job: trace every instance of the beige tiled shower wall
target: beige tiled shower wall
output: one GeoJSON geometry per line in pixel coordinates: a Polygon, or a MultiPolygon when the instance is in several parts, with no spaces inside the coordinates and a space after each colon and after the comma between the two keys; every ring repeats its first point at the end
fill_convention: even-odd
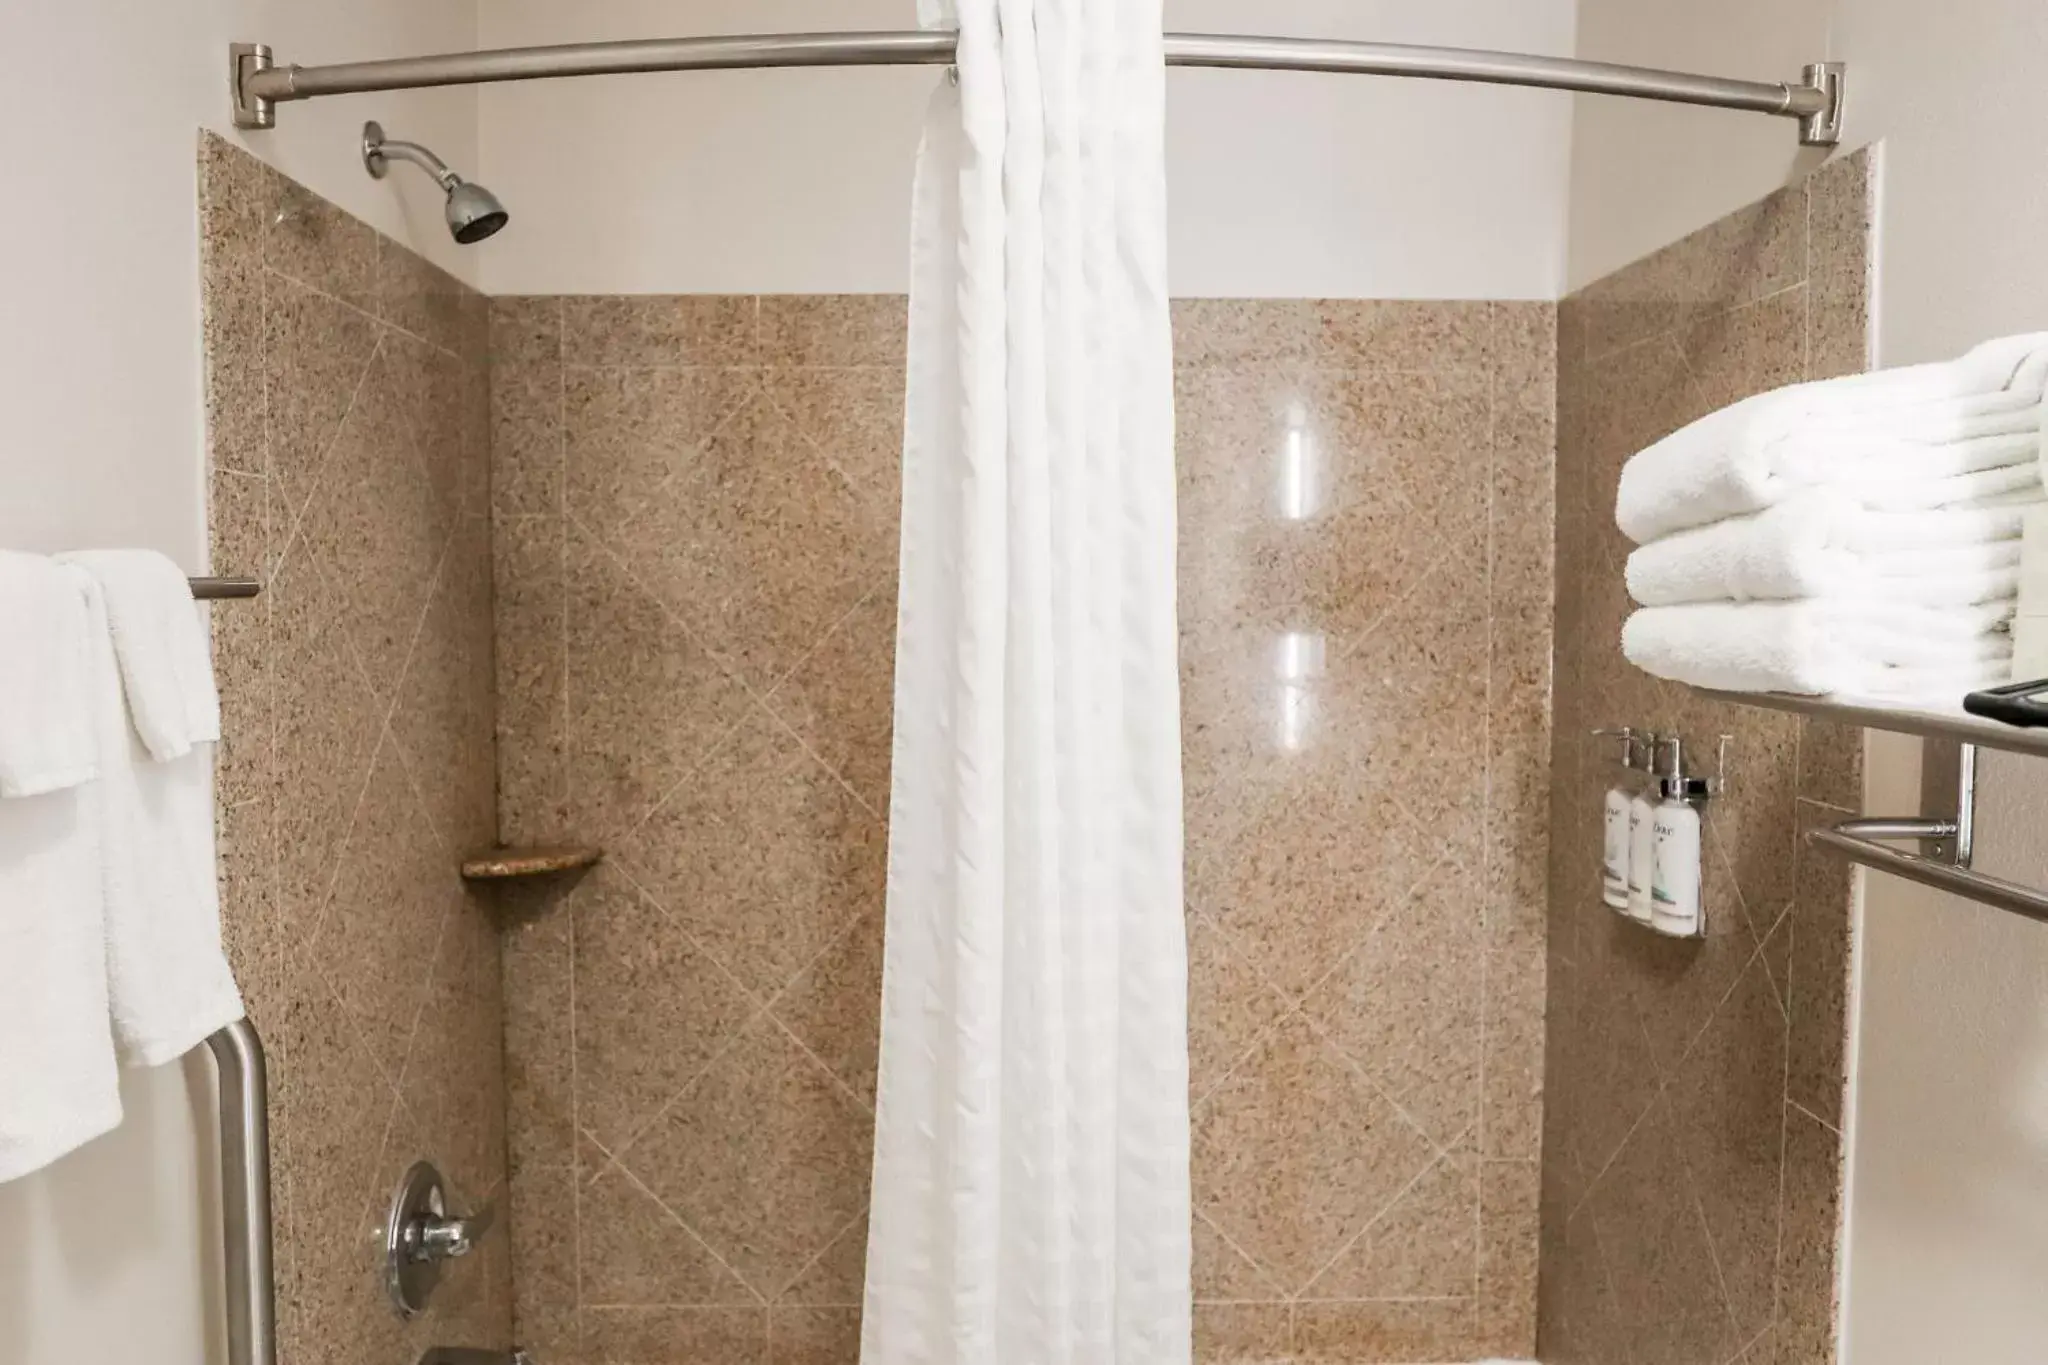
{"type": "Polygon", "coordinates": [[[218,774],[224,927],[235,969],[269,1054],[279,1322],[283,1365],[410,1365],[428,1345],[504,1346],[510,1339],[510,1260],[503,1235],[452,1270],[427,1316],[402,1324],[385,1298],[376,1244],[386,1205],[406,1166],[424,1156],[442,1166],[463,1209],[506,1197],[499,957],[494,924],[456,876],[462,852],[493,841],[493,725],[486,318],[482,298],[217,137],[205,135],[199,153],[213,569],[260,578],[262,596],[211,608],[225,723],[218,774]]]}
{"type": "MultiPolygon", "coordinates": [[[[572,888],[524,907],[504,942],[518,1332],[544,1363],[850,1362],[856,1357],[873,1097],[889,753],[904,305],[898,298],[631,298],[498,299],[491,313],[501,823],[507,840],[601,842],[608,861],[572,888]]],[[[1187,303],[1177,308],[1199,1358],[1404,1363],[1529,1354],[1534,1334],[1550,676],[1554,310],[1543,304],[1187,303]]]]}
{"type": "Polygon", "coordinates": [[[1802,847],[1801,829],[1855,811],[1861,799],[1859,732],[1773,712],[1716,703],[1633,670],[1619,655],[1627,545],[1612,523],[1618,471],[1632,453],[1701,414],[1766,388],[1865,368],[1872,174],[1868,153],[1847,159],[1567,298],[1559,308],[1557,700],[1552,772],[1548,1076],[1543,1179],[1542,1359],[1555,1365],[1821,1365],[1832,1360],[1850,879],[1841,862],[1802,847]],[[1704,838],[1706,941],[1667,942],[1614,916],[1600,901],[1601,814],[1613,747],[1588,731],[1622,724],[1684,733],[1696,763],[1711,763],[1719,735],[1727,735],[1728,794],[1709,805],[1704,838]]]}

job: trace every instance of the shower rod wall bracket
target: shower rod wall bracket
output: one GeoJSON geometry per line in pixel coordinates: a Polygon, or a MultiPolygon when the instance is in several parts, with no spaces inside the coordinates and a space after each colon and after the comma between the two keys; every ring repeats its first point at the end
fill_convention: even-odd
{"type": "Polygon", "coordinates": [[[257,43],[231,43],[230,48],[230,89],[232,122],[235,127],[245,129],[270,129],[276,125],[275,101],[253,93],[252,78],[256,73],[274,69],[273,53],[269,45],[257,43]]]}
{"type": "MultiPolygon", "coordinates": [[[[244,130],[275,127],[275,103],[341,94],[566,77],[649,72],[787,67],[950,65],[956,60],[956,33],[914,30],[750,35],[636,40],[476,51],[309,67],[276,64],[267,45],[231,45],[233,123],[244,130]]],[[[1842,63],[1811,63],[1800,83],[1760,82],[1551,56],[1432,46],[1217,34],[1166,33],[1163,41],[1168,66],[1279,70],[1438,79],[1594,93],[1754,112],[1798,120],[1802,144],[1827,147],[1839,141],[1845,74],[1842,63]]]]}
{"type": "Polygon", "coordinates": [[[1838,61],[1808,64],[1803,70],[1805,86],[1821,91],[1825,100],[1823,108],[1800,117],[1800,141],[1803,146],[1833,147],[1838,145],[1842,136],[1846,64],[1838,61]]]}

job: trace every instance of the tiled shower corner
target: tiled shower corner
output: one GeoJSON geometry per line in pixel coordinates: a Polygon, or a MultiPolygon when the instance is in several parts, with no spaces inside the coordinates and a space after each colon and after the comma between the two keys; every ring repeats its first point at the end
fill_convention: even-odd
{"type": "Polygon", "coordinates": [[[1626,542],[1612,525],[1616,478],[1628,455],[1705,412],[1776,385],[1865,369],[1873,153],[1845,158],[1566,299],[1559,307],[1556,723],[1552,762],[1548,1080],[1543,1178],[1542,1359],[1562,1365],[1606,1365],[1625,1360],[1827,1365],[1836,1358],[1834,1318],[1851,886],[1847,865],[1804,849],[1803,829],[1856,812],[1861,798],[1861,736],[1828,723],[1715,702],[1633,670],[1619,655],[1626,542]],[[1703,846],[1706,941],[1663,941],[1621,921],[1601,903],[1599,811],[1615,775],[1591,729],[1625,724],[1682,732],[1695,743],[1727,734],[1729,792],[1709,805],[1703,846]]]}
{"type": "Polygon", "coordinates": [[[204,134],[199,151],[212,567],[261,580],[261,596],[211,608],[225,723],[217,773],[224,935],[269,1058],[279,1335],[284,1362],[413,1360],[430,1345],[508,1346],[512,1276],[504,1238],[453,1268],[429,1314],[403,1324],[384,1298],[379,1239],[390,1192],[413,1159],[435,1159],[468,1207],[506,1199],[500,974],[496,924],[455,875],[461,853],[494,837],[487,317],[481,297],[219,138],[204,134]]]}

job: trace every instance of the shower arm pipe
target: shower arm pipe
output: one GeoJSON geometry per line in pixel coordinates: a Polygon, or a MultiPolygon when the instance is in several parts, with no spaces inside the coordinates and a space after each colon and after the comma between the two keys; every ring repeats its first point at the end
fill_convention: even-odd
{"type": "Polygon", "coordinates": [[[434,152],[420,144],[407,141],[386,139],[375,143],[374,154],[384,159],[405,161],[424,169],[445,189],[451,189],[463,182],[460,176],[434,152]]]}
{"type": "MultiPolygon", "coordinates": [[[[232,44],[230,74],[236,127],[274,127],[276,104],[331,95],[564,77],[671,71],[788,67],[944,65],[954,62],[958,35],[947,31],[876,31],[651,39],[502,49],[320,66],[276,65],[266,44],[232,44]]],[[[1759,82],[1558,57],[1458,48],[1300,38],[1171,33],[1165,35],[1166,63],[1173,66],[1322,72],[1451,80],[1564,90],[1740,110],[1798,119],[1802,144],[1831,147],[1839,141],[1844,69],[1840,63],[1811,63],[1799,83],[1759,82]]]]}

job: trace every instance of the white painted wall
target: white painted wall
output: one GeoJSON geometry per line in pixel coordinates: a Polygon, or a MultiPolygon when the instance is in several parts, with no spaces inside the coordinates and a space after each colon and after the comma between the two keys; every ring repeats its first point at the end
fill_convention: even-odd
{"type": "MultiPolygon", "coordinates": [[[[1877,876],[1867,880],[1853,1109],[1846,1365],[1923,1365],[1930,1361],[2036,1365],[2048,1347],[2048,1303],[2038,1269],[2048,1262],[2048,930],[1877,876]]],[[[1582,55],[1778,79],[1814,56],[1816,43],[1850,66],[1848,113],[1851,142],[1884,141],[1877,335],[1883,365],[1947,356],[1988,335],[2048,327],[2048,274],[2032,264],[2048,232],[2048,188],[2027,130],[2048,125],[2048,9],[2034,0],[1975,0],[1965,7],[1901,0],[1581,0],[1582,55]]],[[[1638,107],[1582,99],[1575,116],[1571,217],[1571,280],[1581,284],[1774,187],[1796,165],[1787,129],[1710,112],[1646,118],[1638,107]]],[[[2037,760],[1988,760],[1979,799],[1978,866],[2048,887],[2048,766],[2037,760]]],[[[1872,740],[1866,799],[1892,813],[1916,791],[1917,744],[1872,740]]]]}
{"type": "MultiPolygon", "coordinates": [[[[512,210],[513,228],[481,249],[489,292],[897,292],[907,287],[908,197],[923,108],[939,72],[915,69],[708,73],[487,87],[482,94],[483,174],[512,210]]],[[[1562,279],[1569,97],[1542,92],[1287,73],[1180,71],[1169,77],[1171,284],[1178,295],[1554,298],[1562,279]]],[[[1571,49],[1574,0],[1165,0],[1173,29],[1358,38],[1562,53],[1571,49]]],[[[683,8],[658,0],[576,5],[556,0],[491,0],[482,7],[482,41],[493,46],[700,33],[911,27],[913,0],[703,0],[683,8]]]]}
{"type": "MultiPolygon", "coordinates": [[[[226,130],[225,53],[230,40],[271,41],[285,59],[320,61],[472,46],[476,29],[472,0],[189,0],[176,4],[68,0],[0,6],[0,126],[10,127],[9,192],[0,232],[0,547],[46,550],[91,544],[151,545],[200,570],[204,552],[195,174],[197,128],[226,130]]],[[[176,1066],[128,1078],[124,1127],[37,1176],[0,1186],[0,1365],[131,1360],[183,1365],[220,1360],[218,1256],[206,1062],[190,1076],[176,1066]]],[[[470,165],[476,150],[474,95],[462,91],[364,98],[285,108],[279,131],[249,136],[248,145],[331,198],[452,267],[465,268],[439,224],[439,197],[427,181],[370,182],[355,159],[356,127],[371,114],[470,165]]]]}

